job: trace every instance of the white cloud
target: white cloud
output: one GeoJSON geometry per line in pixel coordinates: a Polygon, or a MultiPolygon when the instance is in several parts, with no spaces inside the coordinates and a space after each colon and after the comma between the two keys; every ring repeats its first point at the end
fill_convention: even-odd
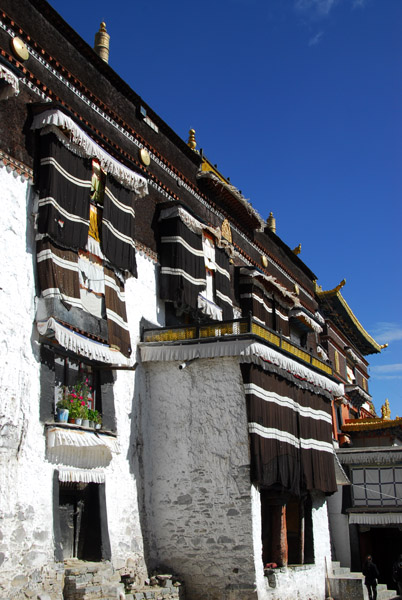
{"type": "Polygon", "coordinates": [[[309,40],[308,45],[311,46],[317,45],[320,42],[323,35],[323,32],[321,31],[318,33],[309,40]]]}
{"type": "Polygon", "coordinates": [[[380,373],[391,373],[400,372],[402,376],[402,363],[396,363],[394,364],[382,365],[376,366],[372,366],[371,368],[371,372],[380,373]]]}
{"type": "Polygon", "coordinates": [[[328,15],[333,7],[338,3],[338,0],[295,0],[295,8],[300,11],[307,12],[323,17],[328,15]]]}
{"type": "Polygon", "coordinates": [[[393,364],[383,365],[370,367],[370,374],[372,379],[381,380],[395,380],[402,379],[402,363],[395,363],[393,364]]]}
{"type": "Polygon", "coordinates": [[[388,343],[397,341],[402,339],[402,328],[401,324],[397,323],[387,322],[379,322],[375,327],[372,334],[375,340],[379,343],[388,343]]]}

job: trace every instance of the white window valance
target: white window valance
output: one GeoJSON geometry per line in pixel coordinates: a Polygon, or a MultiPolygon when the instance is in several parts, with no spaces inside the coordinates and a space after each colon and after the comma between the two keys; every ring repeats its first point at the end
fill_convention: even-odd
{"type": "Polygon", "coordinates": [[[52,316],[51,318],[45,321],[37,322],[38,331],[40,335],[48,337],[54,337],[61,346],[73,352],[89,359],[114,365],[125,366],[132,366],[134,363],[134,358],[127,358],[121,353],[105,344],[91,340],[87,337],[73,331],[57,322],[52,316]]]}
{"type": "Polygon", "coordinates": [[[4,100],[9,98],[11,96],[17,96],[19,93],[19,80],[17,76],[4,66],[5,65],[0,64],[0,81],[6,83],[0,87],[0,100],[4,100]]]}
{"type": "Polygon", "coordinates": [[[59,481],[63,482],[92,483],[96,483],[100,484],[105,482],[105,472],[101,469],[81,469],[70,467],[58,467],[58,475],[59,481]]]}
{"type": "Polygon", "coordinates": [[[119,453],[119,447],[115,438],[105,434],[101,434],[78,430],[61,428],[56,426],[47,429],[47,446],[46,457],[48,461],[54,464],[63,465],[80,469],[94,469],[108,466],[112,459],[112,453],[119,453]]]}
{"type": "MultiPolygon", "coordinates": [[[[128,168],[119,162],[103,149],[88,135],[76,124],[74,120],[58,109],[51,109],[35,116],[31,128],[32,130],[42,129],[46,127],[53,126],[52,130],[65,145],[74,144],[81,154],[89,158],[97,158],[101,166],[107,173],[111,175],[125,187],[135,192],[138,196],[143,197],[148,194],[148,184],[146,179],[128,168]],[[68,137],[62,132],[67,131],[68,137]]],[[[74,152],[74,148],[70,149],[74,152]]]]}

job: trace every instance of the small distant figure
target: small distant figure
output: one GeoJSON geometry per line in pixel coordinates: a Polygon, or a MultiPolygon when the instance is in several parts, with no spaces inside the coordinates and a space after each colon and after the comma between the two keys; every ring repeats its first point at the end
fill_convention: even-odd
{"type": "Polygon", "coordinates": [[[377,567],[372,560],[372,556],[368,555],[364,564],[362,572],[365,576],[365,580],[364,582],[368,590],[369,600],[377,600],[377,580],[379,576],[379,572],[377,567]]]}
{"type": "Polygon", "coordinates": [[[399,596],[402,596],[402,555],[401,553],[396,561],[393,566],[393,578],[397,585],[397,589],[399,596]]]}

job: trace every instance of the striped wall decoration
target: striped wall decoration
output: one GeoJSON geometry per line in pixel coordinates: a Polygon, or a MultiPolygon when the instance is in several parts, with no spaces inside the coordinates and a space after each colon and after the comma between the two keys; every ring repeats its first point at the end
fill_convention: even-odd
{"type": "Polygon", "coordinates": [[[135,215],[134,208],[133,193],[119,184],[116,180],[108,175],[105,189],[102,225],[101,247],[104,254],[111,264],[122,270],[130,272],[135,277],[137,277],[137,270],[135,252],[135,215]]]}
{"type": "Polygon", "coordinates": [[[215,277],[216,303],[223,309],[223,320],[233,319],[233,296],[230,272],[230,265],[229,258],[224,249],[216,247],[215,250],[215,262],[216,266],[215,277]]]}
{"type": "Polygon", "coordinates": [[[240,282],[240,300],[243,316],[248,316],[250,312],[257,321],[271,329],[275,330],[274,306],[272,297],[270,297],[264,293],[263,289],[252,282],[240,282]]]}
{"type": "Polygon", "coordinates": [[[92,170],[90,161],[84,159],[70,152],[58,139],[52,132],[40,138],[39,204],[38,213],[38,233],[49,235],[56,243],[62,246],[73,249],[85,248],[88,235],[89,223],[90,194],[92,170]]]}
{"type": "Polygon", "coordinates": [[[161,219],[160,224],[160,254],[161,270],[160,293],[161,299],[174,302],[182,306],[186,305],[195,310],[198,305],[198,295],[206,286],[206,274],[202,241],[202,235],[195,233],[189,229],[179,217],[161,219]]]}
{"type": "Polygon", "coordinates": [[[250,439],[252,480],[261,487],[289,493],[300,496],[306,491],[318,490],[327,494],[335,492],[337,488],[335,476],[331,413],[329,400],[320,395],[298,386],[277,374],[265,371],[255,364],[242,364],[241,367],[246,397],[250,439]]]}

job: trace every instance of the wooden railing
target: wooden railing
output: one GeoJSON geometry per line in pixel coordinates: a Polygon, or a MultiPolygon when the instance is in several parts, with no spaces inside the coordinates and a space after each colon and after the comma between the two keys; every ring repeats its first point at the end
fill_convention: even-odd
{"type": "Polygon", "coordinates": [[[295,357],[301,361],[310,365],[330,375],[333,375],[333,370],[331,365],[321,360],[305,350],[291,342],[289,339],[257,322],[252,318],[242,318],[234,320],[193,325],[184,325],[165,328],[144,329],[142,333],[142,341],[148,343],[186,343],[197,340],[216,339],[229,336],[233,338],[243,338],[251,335],[280,350],[295,357]]]}

